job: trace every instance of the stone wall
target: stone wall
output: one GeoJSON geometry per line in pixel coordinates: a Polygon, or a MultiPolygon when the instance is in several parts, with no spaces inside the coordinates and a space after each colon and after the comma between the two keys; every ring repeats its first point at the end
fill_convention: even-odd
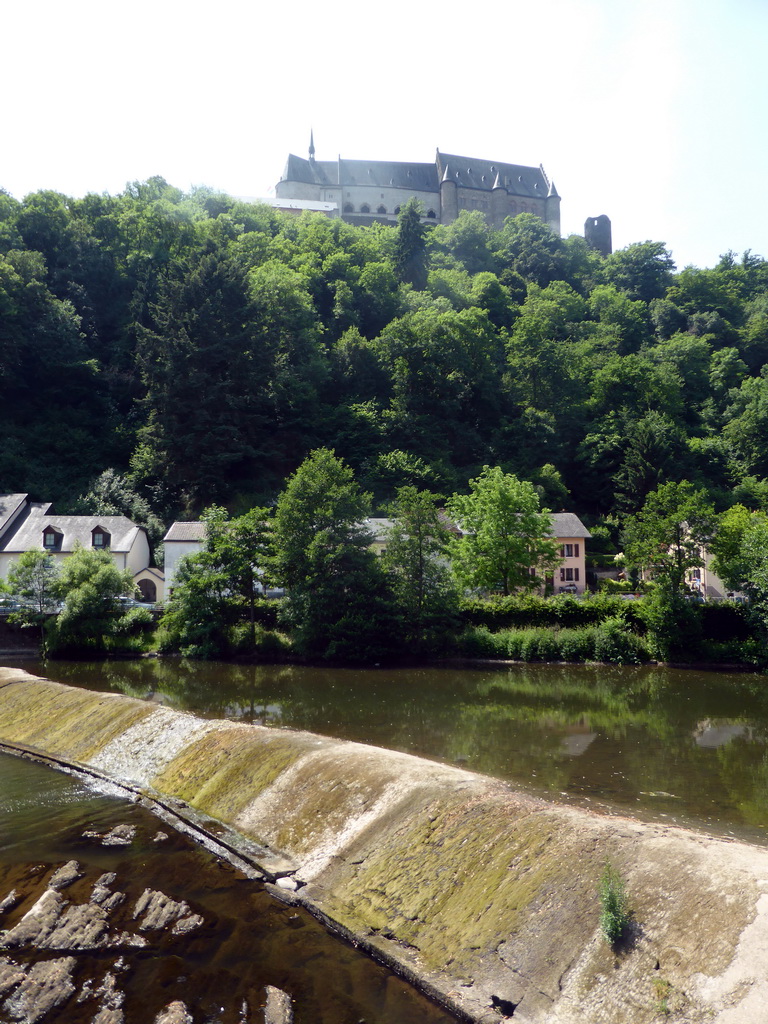
{"type": "Polygon", "coordinates": [[[394,963],[469,1019],[491,1021],[506,1015],[531,1024],[650,1024],[655,1021],[743,1024],[764,1021],[768,992],[768,851],[683,830],[594,814],[541,800],[491,779],[403,754],[300,732],[202,720],[126,697],[70,688],[11,669],[0,669],[0,742],[23,745],[132,783],[148,794],[161,793],[231,825],[292,865],[287,883],[297,899],[394,963]],[[621,946],[611,947],[599,932],[597,886],[606,862],[614,866],[626,883],[634,917],[621,946]]]}

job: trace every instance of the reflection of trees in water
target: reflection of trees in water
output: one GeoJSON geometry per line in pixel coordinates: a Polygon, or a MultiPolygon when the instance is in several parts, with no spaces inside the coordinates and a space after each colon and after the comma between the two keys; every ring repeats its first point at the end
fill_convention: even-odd
{"type": "Polygon", "coordinates": [[[151,699],[208,716],[282,725],[411,752],[511,780],[531,780],[553,792],[568,791],[670,814],[688,813],[705,819],[714,815],[757,824],[766,819],[768,716],[768,692],[763,677],[631,666],[514,665],[497,669],[420,668],[371,670],[194,662],[177,659],[147,659],[133,662],[49,663],[50,678],[151,699]],[[723,726],[723,743],[716,748],[696,742],[703,720],[723,726]],[[745,734],[727,738],[729,724],[747,725],[745,734]]]}

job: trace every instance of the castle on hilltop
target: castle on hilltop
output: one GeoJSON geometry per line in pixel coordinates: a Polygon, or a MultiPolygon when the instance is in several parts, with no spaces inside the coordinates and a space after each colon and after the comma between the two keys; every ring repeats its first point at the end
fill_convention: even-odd
{"type": "Polygon", "coordinates": [[[420,202],[426,218],[442,224],[453,223],[461,210],[480,211],[492,227],[500,228],[507,217],[525,213],[535,214],[556,233],[560,235],[560,196],[541,165],[537,168],[445,154],[437,150],[434,163],[418,163],[337,159],[330,161],[316,161],[314,142],[311,134],[308,159],[289,154],[283,175],[277,184],[274,205],[290,210],[315,209],[358,225],[366,225],[373,222],[396,223],[401,206],[414,196],[420,202]]]}

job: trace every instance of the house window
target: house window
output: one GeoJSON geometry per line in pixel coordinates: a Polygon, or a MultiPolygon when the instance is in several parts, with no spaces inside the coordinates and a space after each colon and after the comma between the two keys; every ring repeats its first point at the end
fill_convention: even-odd
{"type": "Polygon", "coordinates": [[[93,535],[93,547],[98,548],[102,548],[106,546],[105,541],[105,536],[101,531],[96,531],[93,535]]]}
{"type": "Polygon", "coordinates": [[[43,540],[44,548],[49,549],[55,548],[57,544],[57,534],[52,530],[45,530],[43,536],[43,540]]]}
{"type": "MultiPolygon", "coordinates": [[[[574,557],[574,544],[562,544],[561,547],[561,557],[574,557]]],[[[576,553],[578,554],[578,550],[576,553]]]]}

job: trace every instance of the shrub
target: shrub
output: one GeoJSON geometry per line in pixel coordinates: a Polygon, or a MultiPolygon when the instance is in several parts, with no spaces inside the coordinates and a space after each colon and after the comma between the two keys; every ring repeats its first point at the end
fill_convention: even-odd
{"type": "Polygon", "coordinates": [[[505,642],[505,634],[501,633],[494,634],[485,626],[471,626],[466,628],[460,637],[458,643],[459,652],[469,657],[508,657],[505,642]]]}
{"type": "Polygon", "coordinates": [[[527,662],[536,661],[555,661],[560,659],[560,650],[553,631],[545,628],[525,630],[521,651],[522,660],[527,662]]]}
{"type": "Polygon", "coordinates": [[[630,630],[624,618],[618,617],[611,617],[597,627],[595,632],[594,655],[596,660],[610,663],[629,664],[638,664],[649,659],[648,649],[644,641],[630,630]]]}
{"type": "Polygon", "coordinates": [[[568,595],[559,595],[547,598],[537,595],[522,595],[465,600],[461,606],[461,615],[464,621],[473,626],[485,626],[493,630],[508,628],[533,628],[546,626],[568,628],[596,625],[611,617],[622,617],[635,628],[643,625],[638,606],[642,602],[628,602],[610,595],[596,594],[578,598],[568,595]]]}
{"type": "Polygon", "coordinates": [[[578,662],[592,660],[594,656],[596,630],[593,626],[574,629],[562,629],[557,635],[560,651],[560,656],[563,661],[578,662]]]}
{"type": "Polygon", "coordinates": [[[621,939],[627,929],[631,916],[624,882],[616,870],[610,863],[606,863],[598,887],[598,891],[600,906],[600,927],[605,940],[614,945],[621,939]]]}
{"type": "Polygon", "coordinates": [[[719,601],[717,602],[707,602],[699,607],[699,612],[702,622],[702,633],[705,640],[718,641],[745,640],[751,638],[752,632],[749,620],[749,613],[746,605],[733,602],[719,601]]]}

